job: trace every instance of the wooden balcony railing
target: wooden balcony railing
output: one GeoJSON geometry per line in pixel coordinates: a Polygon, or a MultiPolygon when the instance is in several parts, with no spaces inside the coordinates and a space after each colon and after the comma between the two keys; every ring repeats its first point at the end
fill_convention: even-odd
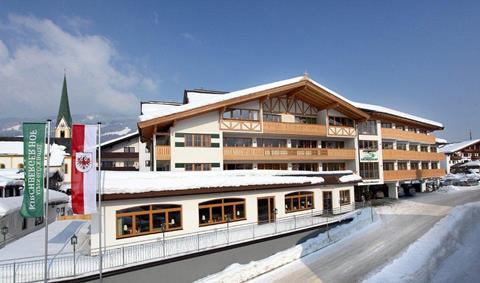
{"type": "Polygon", "coordinates": [[[326,136],[326,125],[314,124],[288,123],[274,122],[267,122],[263,121],[263,133],[276,134],[296,135],[307,136],[326,136]]]}
{"type": "Polygon", "coordinates": [[[383,160],[407,160],[430,161],[440,161],[444,160],[445,156],[443,153],[429,152],[408,151],[400,150],[384,149],[383,152],[383,160]]]}
{"type": "Polygon", "coordinates": [[[420,133],[405,131],[399,129],[385,128],[381,128],[382,138],[396,139],[397,140],[408,141],[424,143],[429,144],[435,144],[435,137],[432,135],[428,135],[420,133]]]}
{"type": "Polygon", "coordinates": [[[246,160],[250,161],[259,160],[264,160],[299,161],[308,160],[312,161],[317,160],[355,160],[355,149],[331,149],[309,148],[274,148],[252,147],[224,147],[224,160],[246,160]]]}
{"type": "Polygon", "coordinates": [[[422,170],[400,170],[384,171],[384,180],[387,181],[412,180],[425,178],[440,177],[441,177],[445,175],[445,170],[443,169],[426,169],[422,170]]]}
{"type": "Polygon", "coordinates": [[[159,160],[170,160],[171,158],[171,154],[170,145],[164,146],[157,145],[156,148],[156,159],[159,160]]]}
{"type": "Polygon", "coordinates": [[[350,137],[352,138],[356,136],[356,130],[354,127],[340,126],[328,126],[327,134],[328,136],[337,137],[350,137]]]}

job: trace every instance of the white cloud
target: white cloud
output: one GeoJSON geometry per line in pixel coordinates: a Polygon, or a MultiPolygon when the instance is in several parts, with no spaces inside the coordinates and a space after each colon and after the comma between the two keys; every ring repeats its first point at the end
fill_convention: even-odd
{"type": "Polygon", "coordinates": [[[195,39],[195,38],[192,34],[187,32],[184,32],[180,34],[180,36],[187,40],[194,41],[195,39]]]}
{"type": "Polygon", "coordinates": [[[83,35],[79,33],[73,34],[69,33],[48,19],[41,19],[29,16],[10,15],[5,26],[11,34],[11,43],[3,37],[4,42],[0,41],[0,116],[39,115],[56,115],[60,97],[64,68],[67,68],[67,79],[71,110],[75,114],[101,113],[106,114],[138,114],[139,100],[134,92],[141,90],[148,92],[157,91],[156,81],[126,63],[109,40],[101,35],[83,35]]]}

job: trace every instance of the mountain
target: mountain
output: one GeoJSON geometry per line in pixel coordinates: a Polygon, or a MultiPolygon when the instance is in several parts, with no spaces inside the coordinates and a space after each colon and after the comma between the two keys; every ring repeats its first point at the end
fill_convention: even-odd
{"type": "MultiPolygon", "coordinates": [[[[73,124],[95,124],[98,122],[102,122],[102,141],[106,141],[137,131],[137,116],[129,117],[124,117],[100,115],[72,115],[73,124]]],[[[45,117],[36,119],[28,118],[0,118],[0,136],[6,136],[11,137],[18,136],[22,136],[22,122],[41,121],[45,121],[48,119],[52,119],[52,125],[51,134],[54,135],[55,121],[56,117],[45,117]]]]}

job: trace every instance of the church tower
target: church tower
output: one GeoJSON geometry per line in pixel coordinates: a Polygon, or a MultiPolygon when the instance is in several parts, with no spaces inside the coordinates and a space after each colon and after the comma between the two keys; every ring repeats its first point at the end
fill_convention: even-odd
{"type": "Polygon", "coordinates": [[[55,138],[62,138],[71,139],[72,118],[71,117],[67,89],[66,76],[64,76],[63,87],[62,92],[59,109],[56,122],[55,133],[55,138]]]}

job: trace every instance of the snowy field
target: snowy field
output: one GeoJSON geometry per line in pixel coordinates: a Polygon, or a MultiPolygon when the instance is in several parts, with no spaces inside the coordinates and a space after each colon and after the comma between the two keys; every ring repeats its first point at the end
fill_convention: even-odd
{"type": "Polygon", "coordinates": [[[221,272],[212,275],[196,281],[198,283],[212,283],[221,282],[230,283],[243,282],[280,267],[312,253],[320,249],[333,244],[351,234],[368,228],[379,219],[369,207],[358,211],[357,212],[352,222],[338,226],[330,230],[329,233],[323,233],[312,239],[307,240],[306,242],[286,250],[277,253],[265,259],[258,261],[253,261],[247,264],[233,264],[221,272]]]}

